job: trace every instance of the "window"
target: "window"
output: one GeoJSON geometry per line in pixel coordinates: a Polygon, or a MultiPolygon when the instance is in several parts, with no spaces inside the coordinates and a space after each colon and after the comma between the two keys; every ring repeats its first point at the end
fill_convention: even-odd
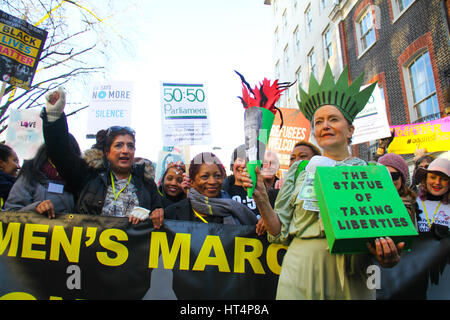
{"type": "Polygon", "coordinates": [[[324,56],[326,61],[327,60],[333,55],[332,40],[332,34],[331,29],[329,26],[323,34],[324,52],[324,56]]]}
{"type": "Polygon", "coordinates": [[[359,33],[359,41],[361,52],[365,51],[374,43],[376,39],[372,12],[369,7],[361,16],[357,24],[358,29],[359,33]]]}
{"type": "Polygon", "coordinates": [[[329,0],[320,0],[320,11],[322,12],[327,6],[329,2],[329,0]]]}
{"type": "Polygon", "coordinates": [[[300,37],[299,26],[297,25],[294,31],[293,37],[294,43],[294,47],[296,52],[298,52],[300,49],[300,37]]]}
{"type": "Polygon", "coordinates": [[[287,44],[286,47],[284,49],[285,66],[285,69],[288,70],[290,62],[289,52],[289,48],[287,44]]]}
{"type": "Polygon", "coordinates": [[[392,9],[394,17],[394,19],[397,19],[402,13],[408,9],[415,0],[391,0],[392,5],[392,9]]]}
{"type": "Polygon", "coordinates": [[[412,98],[413,106],[417,119],[415,122],[421,122],[428,121],[440,118],[440,113],[437,99],[435,83],[429,53],[426,51],[413,60],[408,67],[407,70],[412,98]]]}
{"type": "Polygon", "coordinates": [[[394,0],[396,7],[398,10],[398,12],[401,12],[407,8],[414,0],[394,0]]]}
{"type": "Polygon", "coordinates": [[[275,70],[276,78],[279,79],[280,77],[280,70],[279,61],[277,61],[275,66],[275,70]]]}
{"type": "Polygon", "coordinates": [[[316,59],[314,49],[312,49],[308,55],[308,60],[311,74],[312,73],[317,79],[317,75],[316,70],[317,72],[316,59]]]}
{"type": "Polygon", "coordinates": [[[309,5],[305,12],[305,21],[307,34],[309,34],[312,30],[312,19],[311,6],[309,5]]]}
{"type": "Polygon", "coordinates": [[[297,84],[298,86],[302,86],[302,72],[301,67],[299,67],[296,72],[296,78],[297,84]]]}

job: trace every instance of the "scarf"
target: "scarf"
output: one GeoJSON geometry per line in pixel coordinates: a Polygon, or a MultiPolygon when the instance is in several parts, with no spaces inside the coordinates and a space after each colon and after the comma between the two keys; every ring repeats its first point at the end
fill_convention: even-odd
{"type": "Polygon", "coordinates": [[[59,174],[56,169],[49,161],[45,161],[42,165],[40,169],[45,175],[49,180],[54,181],[63,181],[62,177],[59,174]]]}
{"type": "Polygon", "coordinates": [[[193,188],[189,189],[188,197],[194,211],[207,216],[214,216],[223,217],[224,224],[230,224],[253,225],[257,224],[257,219],[254,213],[244,205],[231,199],[221,197],[219,198],[210,198],[203,195],[193,188]]]}

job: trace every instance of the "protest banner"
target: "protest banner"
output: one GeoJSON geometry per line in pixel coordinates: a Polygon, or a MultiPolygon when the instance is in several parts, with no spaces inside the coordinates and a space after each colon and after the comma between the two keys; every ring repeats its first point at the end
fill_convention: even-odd
{"type": "Polygon", "coordinates": [[[309,122],[300,111],[298,108],[280,108],[283,115],[283,127],[280,128],[281,118],[278,112],[275,116],[274,122],[271,129],[267,149],[277,153],[280,163],[280,168],[287,170],[289,167],[290,159],[290,155],[296,143],[303,140],[308,141],[311,127],[309,122]]]}
{"type": "Polygon", "coordinates": [[[418,234],[385,166],[337,166],[335,167],[317,167],[315,176],[314,187],[329,247],[330,253],[360,253],[369,252],[366,243],[371,242],[378,237],[391,237],[395,243],[405,241],[405,250],[410,249],[414,238],[418,234]]]}
{"type": "Polygon", "coordinates": [[[153,229],[150,219],[133,226],[126,218],[92,216],[77,214],[57,214],[56,219],[50,219],[34,213],[3,212],[0,216],[0,299],[26,298],[42,300],[55,299],[148,299],[152,300],[167,299],[274,299],[285,246],[268,243],[266,237],[257,237],[254,226],[235,226],[166,220],[160,230],[153,229]]]}
{"type": "Polygon", "coordinates": [[[446,151],[449,149],[450,135],[450,117],[445,117],[443,118],[427,122],[401,125],[391,126],[395,132],[394,138],[388,148],[388,153],[407,154],[413,154],[417,148],[426,149],[426,152],[433,152],[446,151]]]}
{"type": "Polygon", "coordinates": [[[109,82],[95,82],[92,87],[92,92],[88,115],[88,119],[87,138],[95,138],[96,133],[100,130],[108,128],[112,126],[130,126],[131,120],[133,89],[132,82],[118,81],[113,81],[109,82]]]}
{"type": "MultiPolygon", "coordinates": [[[[371,97],[362,111],[357,114],[353,123],[355,129],[352,138],[352,145],[363,143],[380,139],[391,136],[389,124],[387,117],[385,102],[381,94],[381,89],[376,85],[371,97]]],[[[363,89],[368,86],[364,86],[360,88],[363,89]]]]}
{"type": "Polygon", "coordinates": [[[211,138],[210,121],[206,87],[204,84],[194,83],[184,83],[162,82],[160,86],[161,94],[161,122],[163,141],[164,146],[202,145],[207,145],[211,144],[211,138]]]}
{"type": "Polygon", "coordinates": [[[0,79],[14,86],[22,88],[26,90],[30,89],[33,77],[34,77],[47,35],[47,31],[38,28],[28,23],[24,20],[17,18],[0,10],[0,79]]]}
{"type": "Polygon", "coordinates": [[[9,124],[7,129],[6,138],[6,144],[13,148],[20,159],[30,159],[34,157],[38,149],[44,142],[42,130],[42,120],[40,117],[40,110],[28,109],[23,110],[19,109],[12,109],[10,112],[9,124]]]}

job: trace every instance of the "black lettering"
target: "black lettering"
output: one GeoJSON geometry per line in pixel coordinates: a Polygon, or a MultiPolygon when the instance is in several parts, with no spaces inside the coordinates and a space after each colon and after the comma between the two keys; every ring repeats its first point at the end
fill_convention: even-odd
{"type": "Polygon", "coordinates": [[[352,225],[353,229],[359,229],[360,227],[357,221],[355,220],[350,220],[352,225]]]}
{"type": "Polygon", "coordinates": [[[359,179],[359,177],[357,172],[351,172],[351,175],[352,179],[359,179]]]}
{"type": "Polygon", "coordinates": [[[341,221],[339,220],[337,220],[338,226],[340,230],[345,230],[346,228],[345,227],[341,225],[341,221]]]}
{"type": "Polygon", "coordinates": [[[393,211],[390,205],[385,205],[384,208],[385,212],[389,213],[393,213],[393,211]]]}
{"type": "Polygon", "coordinates": [[[386,228],[385,219],[378,219],[378,220],[383,226],[383,228],[386,228]]]}
{"type": "Polygon", "coordinates": [[[382,189],[383,187],[380,181],[378,180],[374,182],[376,183],[375,184],[378,189],[382,189]]]}
{"type": "Polygon", "coordinates": [[[400,218],[401,225],[404,226],[408,226],[408,223],[406,219],[402,217],[403,218],[400,218]]]}
{"type": "Polygon", "coordinates": [[[361,179],[368,179],[367,172],[362,171],[361,173],[360,171],[361,179]]]}
{"type": "Polygon", "coordinates": [[[358,215],[358,214],[354,207],[350,207],[350,215],[358,215]]]}
{"type": "Polygon", "coordinates": [[[353,190],[354,189],[358,189],[358,188],[355,182],[351,181],[351,189],[353,190]]]}
{"type": "Polygon", "coordinates": [[[369,221],[371,228],[379,228],[375,219],[369,219],[369,221]]]}
{"type": "Polygon", "coordinates": [[[357,183],[360,185],[361,189],[364,189],[364,181],[358,181],[357,183]]]}
{"type": "Polygon", "coordinates": [[[384,214],[383,210],[381,206],[374,206],[374,208],[377,214],[384,214]]]}
{"type": "Polygon", "coordinates": [[[347,186],[348,182],[344,181],[342,182],[341,182],[345,189],[346,190],[348,190],[347,186]]]}
{"type": "Polygon", "coordinates": [[[386,219],[386,220],[390,228],[391,227],[392,228],[393,227],[391,223],[389,218],[386,219]]]}
{"type": "Polygon", "coordinates": [[[344,215],[345,216],[347,216],[346,210],[347,212],[347,207],[342,207],[340,208],[344,215]]]}
{"type": "Polygon", "coordinates": [[[339,182],[333,182],[333,184],[336,190],[339,190],[340,188],[339,182]]]}
{"type": "Polygon", "coordinates": [[[375,187],[374,181],[367,181],[367,184],[370,189],[374,189],[375,187]]]}
{"type": "Polygon", "coordinates": [[[398,218],[393,218],[392,221],[396,227],[401,227],[401,225],[398,220],[398,218]]]}
{"type": "Polygon", "coordinates": [[[348,178],[347,176],[348,174],[348,172],[342,172],[342,173],[347,181],[348,178]]]}
{"type": "Polygon", "coordinates": [[[360,221],[360,224],[363,229],[367,229],[368,228],[367,221],[362,219],[358,221],[360,221]]]}
{"type": "Polygon", "coordinates": [[[368,215],[368,211],[367,213],[365,206],[361,207],[359,207],[360,213],[362,215],[368,215]]]}

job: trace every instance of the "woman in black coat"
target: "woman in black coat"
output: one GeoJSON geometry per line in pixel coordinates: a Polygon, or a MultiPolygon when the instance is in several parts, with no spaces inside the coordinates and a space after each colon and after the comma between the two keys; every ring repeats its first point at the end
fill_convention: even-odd
{"type": "Polygon", "coordinates": [[[156,229],[162,225],[164,216],[161,200],[154,180],[145,176],[145,165],[134,164],[135,144],[135,132],[129,127],[111,127],[107,130],[103,131],[97,149],[92,151],[102,154],[101,159],[96,167],[90,166],[87,161],[73,153],[68,146],[68,130],[67,121],[63,111],[65,104],[65,93],[60,89],[47,96],[47,104],[42,113],[44,137],[48,154],[58,171],[77,196],[78,200],[74,209],[78,213],[107,216],[128,217],[133,224],[150,217],[156,229]]]}

